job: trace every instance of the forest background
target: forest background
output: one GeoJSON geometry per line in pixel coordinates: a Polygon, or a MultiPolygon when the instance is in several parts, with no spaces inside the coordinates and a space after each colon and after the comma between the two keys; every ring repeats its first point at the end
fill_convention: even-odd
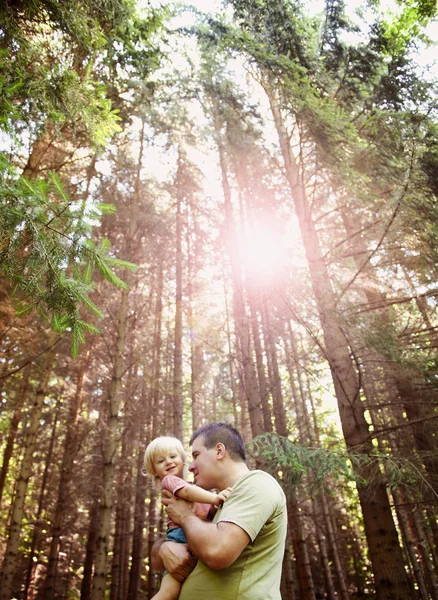
{"type": "Polygon", "coordinates": [[[417,57],[429,47],[428,27],[436,15],[435,1],[405,0],[386,7],[373,0],[353,11],[337,0],[315,7],[290,0],[228,0],[212,14],[193,8],[120,0],[7,0],[0,3],[0,265],[0,453],[1,600],[66,598],[128,600],[151,598],[160,582],[149,561],[151,545],[164,531],[166,519],[153,485],[141,472],[144,448],[154,436],[171,433],[187,442],[193,429],[210,420],[227,420],[242,430],[252,464],[269,470],[284,487],[288,501],[289,530],[283,566],[282,599],[438,599],[437,313],[438,157],[436,86],[432,70],[420,66],[417,57]]]}

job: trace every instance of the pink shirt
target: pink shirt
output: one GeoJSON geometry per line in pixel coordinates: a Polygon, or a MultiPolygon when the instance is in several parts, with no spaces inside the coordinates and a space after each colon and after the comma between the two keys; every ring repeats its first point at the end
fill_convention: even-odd
{"type": "MultiPolygon", "coordinates": [[[[162,480],[162,490],[168,490],[173,496],[179,490],[191,484],[179,477],[171,475],[167,475],[162,480]]],[[[204,520],[206,520],[211,507],[211,504],[199,503],[194,503],[194,511],[197,516],[204,520]]],[[[167,526],[169,528],[175,528],[180,526],[176,524],[169,519],[167,526]]]]}

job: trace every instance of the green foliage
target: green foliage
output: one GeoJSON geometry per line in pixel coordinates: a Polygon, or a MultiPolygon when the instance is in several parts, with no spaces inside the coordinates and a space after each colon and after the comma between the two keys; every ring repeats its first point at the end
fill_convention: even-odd
{"type": "Polygon", "coordinates": [[[255,438],[247,447],[249,452],[263,468],[278,480],[286,490],[297,485],[305,472],[310,474],[311,488],[312,495],[322,488],[330,492],[333,486],[333,481],[352,481],[361,486],[367,486],[371,491],[374,481],[380,481],[383,476],[387,486],[392,489],[402,486],[422,486],[427,484],[422,472],[414,462],[404,457],[398,457],[375,450],[371,455],[354,452],[345,453],[319,448],[312,448],[297,444],[275,433],[265,433],[255,438]]]}
{"type": "Polygon", "coordinates": [[[363,484],[363,480],[354,472],[351,463],[351,459],[347,454],[318,448],[311,448],[299,445],[275,433],[267,433],[256,437],[248,446],[248,451],[264,469],[277,479],[287,489],[298,484],[305,472],[312,472],[312,492],[321,487],[328,487],[327,479],[348,480],[363,484]]]}
{"type": "MultiPolygon", "coordinates": [[[[411,112],[418,116],[418,109],[412,110],[414,102],[421,112],[427,113],[427,86],[420,83],[408,56],[409,44],[405,44],[402,51],[390,51],[386,32],[388,23],[378,16],[371,26],[368,40],[347,44],[343,35],[356,29],[347,22],[342,3],[327,1],[326,18],[320,25],[316,19],[312,24],[299,5],[279,0],[274,2],[229,0],[235,11],[236,26],[212,21],[210,34],[223,48],[245,53],[248,58],[259,66],[265,82],[268,78],[270,88],[277,90],[278,99],[285,114],[292,114],[301,130],[302,139],[313,142],[318,164],[327,168],[336,186],[344,186],[348,180],[349,192],[355,191],[357,195],[375,194],[377,185],[370,186],[370,178],[374,182],[377,172],[382,174],[381,180],[382,188],[387,189],[389,174],[395,183],[403,181],[403,173],[407,173],[406,148],[400,139],[400,132],[408,126],[411,112]],[[390,112],[387,108],[407,112],[399,115],[390,112]],[[319,32],[321,39],[319,45],[314,45],[319,32]],[[301,32],[305,32],[306,43],[302,41],[301,32]]],[[[421,37],[420,32],[407,29],[411,46],[421,37]]],[[[415,2],[403,3],[404,10],[421,10],[415,2]]],[[[395,39],[400,40],[400,36],[394,32],[395,39]]]]}
{"type": "Polygon", "coordinates": [[[13,293],[17,300],[17,313],[21,315],[37,307],[42,316],[50,321],[53,329],[58,332],[69,331],[72,336],[72,353],[77,356],[79,344],[83,342],[85,332],[98,333],[98,329],[80,318],[81,307],[99,317],[103,315],[89,297],[96,285],[92,275],[97,271],[103,279],[120,288],[127,287],[112,269],[134,269],[135,265],[112,256],[109,241],[103,238],[97,246],[89,237],[91,230],[89,223],[97,220],[102,214],[113,211],[113,207],[105,204],[88,207],[71,201],[66,193],[58,176],[54,173],[50,173],[47,181],[42,180],[30,181],[23,177],[17,177],[4,155],[0,155],[0,258],[1,272],[13,287],[13,293]]]}
{"type": "MultiPolygon", "coordinates": [[[[50,131],[53,143],[68,146],[67,153],[76,146],[97,148],[106,145],[112,136],[121,130],[116,88],[120,80],[135,76],[135,69],[143,81],[157,64],[157,49],[147,42],[161,23],[160,13],[147,12],[147,18],[137,16],[135,0],[77,0],[24,0],[18,3],[0,3],[0,129],[7,132],[14,145],[21,147],[25,140],[38,140],[50,131]]],[[[114,270],[134,268],[132,264],[115,257],[106,239],[94,244],[91,238],[91,223],[97,224],[103,215],[112,215],[115,209],[112,205],[75,201],[69,198],[58,175],[52,172],[46,178],[30,181],[16,174],[4,156],[0,156],[0,249],[1,271],[10,283],[17,302],[17,315],[25,314],[36,307],[57,332],[69,331],[72,339],[72,351],[75,356],[86,332],[97,333],[97,329],[80,317],[80,307],[98,317],[102,314],[91,300],[96,274],[116,287],[127,287],[114,270]]],[[[62,162],[64,147],[54,161],[62,162]]]]}
{"type": "MultiPolygon", "coordinates": [[[[340,180],[344,179],[355,153],[360,151],[361,145],[356,126],[337,99],[327,94],[324,85],[320,86],[315,77],[315,67],[299,52],[286,51],[282,43],[281,50],[277,49],[275,36],[271,36],[272,29],[265,30],[249,31],[245,24],[239,29],[233,26],[213,22],[213,31],[217,32],[218,40],[224,48],[236,50],[244,53],[258,65],[263,75],[262,81],[268,88],[280,90],[279,96],[281,104],[294,114],[309,139],[315,142],[318,155],[324,165],[341,170],[340,180]]],[[[271,14],[271,8],[264,4],[264,10],[271,14]]]]}
{"type": "Polygon", "coordinates": [[[119,94],[132,87],[132,79],[137,77],[145,82],[150,72],[158,67],[159,50],[149,41],[155,30],[161,26],[161,12],[152,13],[141,19],[136,13],[136,4],[130,0],[105,0],[99,3],[88,1],[26,0],[19,6],[0,4],[0,20],[4,26],[0,30],[0,127],[12,134],[18,133],[24,125],[37,134],[47,122],[55,124],[59,132],[66,125],[71,129],[70,134],[79,138],[83,145],[87,139],[95,146],[105,145],[113,134],[121,130],[119,121],[127,115],[119,113],[123,103],[119,94]],[[115,91],[121,80],[125,80],[124,89],[115,91]]]}
{"type": "Polygon", "coordinates": [[[23,33],[23,25],[31,22],[39,26],[49,23],[76,45],[80,51],[86,53],[101,47],[105,44],[105,38],[118,23],[128,18],[133,9],[134,3],[130,0],[102,0],[98,3],[91,0],[78,0],[74,2],[70,0],[23,0],[19,3],[3,2],[0,6],[0,18],[5,27],[3,34],[4,43],[9,43],[12,39],[21,40],[23,33]]]}
{"type": "Polygon", "coordinates": [[[385,48],[386,52],[393,55],[404,54],[406,50],[412,43],[415,38],[428,42],[428,40],[424,33],[424,27],[437,15],[437,3],[433,0],[398,0],[398,4],[400,9],[395,15],[391,15],[382,21],[383,36],[385,41],[385,48]]]}
{"type": "Polygon", "coordinates": [[[390,308],[384,314],[380,313],[373,313],[369,316],[365,315],[362,325],[363,337],[367,347],[374,348],[382,355],[392,361],[398,361],[400,358],[400,349],[396,324],[396,312],[390,308]],[[389,316],[393,316],[392,320],[389,316]]]}
{"type": "Polygon", "coordinates": [[[3,74],[0,79],[0,85],[3,92],[0,102],[0,128],[14,133],[14,123],[31,121],[37,119],[36,124],[42,118],[56,124],[59,129],[67,124],[86,134],[91,143],[96,146],[104,146],[115,133],[120,131],[118,111],[113,109],[110,101],[106,96],[106,87],[96,83],[90,78],[80,77],[76,71],[61,64],[55,65],[36,63],[31,72],[26,71],[22,56],[12,60],[9,51],[1,51],[0,56],[0,70],[3,74]]]}

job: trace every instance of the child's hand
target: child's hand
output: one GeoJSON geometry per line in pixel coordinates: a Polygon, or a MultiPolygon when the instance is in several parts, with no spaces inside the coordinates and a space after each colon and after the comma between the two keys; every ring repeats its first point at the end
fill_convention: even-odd
{"type": "Polygon", "coordinates": [[[221,504],[228,498],[232,491],[232,487],[228,487],[217,494],[218,502],[217,500],[217,505],[219,505],[221,504]]]}

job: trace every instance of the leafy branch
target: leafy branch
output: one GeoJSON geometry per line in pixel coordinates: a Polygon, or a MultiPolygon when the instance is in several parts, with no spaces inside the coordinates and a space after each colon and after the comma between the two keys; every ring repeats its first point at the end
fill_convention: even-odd
{"type": "Polygon", "coordinates": [[[296,486],[300,481],[304,473],[311,473],[310,484],[312,495],[322,488],[329,492],[334,480],[339,481],[352,481],[358,485],[372,488],[373,482],[384,478],[387,486],[392,489],[402,486],[423,485],[428,485],[421,470],[409,459],[375,451],[371,455],[355,452],[346,453],[320,448],[314,448],[297,444],[275,433],[266,433],[256,437],[247,447],[249,454],[257,461],[259,465],[277,479],[286,490],[296,486]],[[367,473],[367,479],[362,475],[367,473]]]}
{"type": "Polygon", "coordinates": [[[85,333],[99,334],[98,328],[82,319],[79,312],[82,308],[100,318],[102,313],[89,297],[96,286],[94,276],[96,272],[106,281],[118,288],[127,288],[126,283],[115,273],[113,269],[135,269],[136,265],[112,256],[109,240],[103,238],[97,245],[90,237],[92,229],[91,223],[97,223],[104,214],[113,214],[114,207],[106,204],[90,205],[85,213],[79,210],[70,199],[56,173],[49,173],[48,180],[30,181],[23,177],[17,177],[4,156],[0,154],[0,271],[12,286],[12,295],[18,299],[17,308],[18,316],[37,309],[44,318],[50,321],[53,330],[57,332],[70,332],[72,337],[72,355],[77,356],[80,344],[85,341],[85,333]]]}

